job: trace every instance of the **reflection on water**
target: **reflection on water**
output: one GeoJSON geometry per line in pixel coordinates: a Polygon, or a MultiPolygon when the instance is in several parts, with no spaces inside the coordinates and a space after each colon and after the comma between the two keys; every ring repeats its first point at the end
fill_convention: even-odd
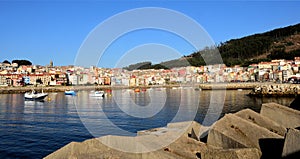
{"type": "Polygon", "coordinates": [[[225,102],[221,107],[209,107],[211,102],[217,102],[217,100],[223,92],[219,91],[202,91],[196,91],[193,89],[149,89],[145,92],[136,93],[131,90],[114,90],[104,98],[96,98],[90,97],[88,91],[82,91],[78,92],[77,96],[65,96],[64,93],[50,93],[45,102],[25,101],[23,94],[0,94],[0,158],[41,158],[72,141],[81,141],[93,137],[88,130],[96,132],[91,134],[98,136],[111,134],[118,135],[124,135],[123,132],[115,131],[111,128],[111,124],[128,132],[127,135],[134,135],[136,131],[164,126],[171,121],[182,121],[194,119],[195,112],[196,114],[195,120],[199,122],[203,122],[209,111],[209,116],[219,116],[218,112],[220,109],[222,117],[225,113],[233,113],[245,108],[249,108],[259,112],[262,103],[275,102],[284,105],[288,105],[292,102],[293,98],[284,97],[280,98],[259,98],[245,96],[250,91],[226,91],[225,102]],[[132,106],[137,106],[144,108],[142,114],[146,114],[144,118],[140,118],[139,114],[133,114],[138,112],[132,106]],[[78,109],[80,117],[76,114],[78,109]],[[108,118],[111,123],[107,124],[108,118]],[[80,122],[84,121],[85,125],[80,122]]]}

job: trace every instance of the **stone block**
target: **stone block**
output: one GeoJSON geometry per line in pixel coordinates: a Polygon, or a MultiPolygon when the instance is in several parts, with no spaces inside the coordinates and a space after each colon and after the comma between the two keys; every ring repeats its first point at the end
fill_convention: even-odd
{"type": "Polygon", "coordinates": [[[295,110],[290,108],[286,106],[281,105],[276,103],[264,103],[266,104],[262,104],[262,108],[261,109],[260,114],[276,122],[282,126],[286,128],[295,128],[300,126],[300,111],[295,110]]]}
{"type": "Polygon", "coordinates": [[[300,131],[296,129],[290,128],[287,133],[285,139],[282,155],[282,157],[287,158],[294,158],[292,157],[300,156],[300,131]]]}
{"type": "Polygon", "coordinates": [[[202,153],[201,156],[201,158],[206,159],[260,159],[261,157],[261,153],[258,149],[254,148],[243,148],[241,149],[211,149],[202,153]]]}
{"type": "MultiPolygon", "coordinates": [[[[131,159],[142,159],[140,158],[146,159],[159,158],[178,159],[182,159],[186,158],[169,151],[167,151],[163,149],[151,152],[145,153],[131,153],[117,150],[107,146],[103,144],[99,141],[99,138],[95,139],[90,139],[80,143],[74,142],[71,143],[65,146],[44,158],[47,159],[74,159],[72,158],[80,159],[87,159],[91,158],[104,159],[120,159],[124,158],[131,159]]],[[[127,143],[122,143],[125,144],[127,143]]]]}
{"type": "Polygon", "coordinates": [[[187,121],[185,122],[181,122],[171,123],[167,124],[167,128],[172,129],[176,128],[177,129],[184,129],[185,131],[185,135],[186,135],[197,140],[200,140],[201,136],[205,136],[205,134],[207,134],[210,128],[211,127],[201,125],[201,124],[195,121],[187,121]]]}
{"type": "Polygon", "coordinates": [[[207,148],[205,144],[194,139],[188,136],[186,130],[193,130],[189,129],[191,125],[195,125],[199,126],[201,124],[191,122],[186,129],[182,129],[187,124],[178,123],[174,123],[169,126],[171,127],[157,128],[156,127],[155,131],[141,131],[139,136],[134,137],[126,136],[113,136],[109,135],[98,138],[87,140],[83,142],[73,142],[67,145],[51,154],[46,157],[47,159],[62,158],[76,158],[80,159],[93,158],[111,158],[116,159],[120,158],[137,159],[142,158],[144,159],[161,158],[175,159],[196,158],[196,154],[206,150],[207,148]]]}
{"type": "Polygon", "coordinates": [[[208,135],[208,140],[207,142],[208,146],[217,147],[225,149],[238,148],[255,148],[260,149],[259,143],[259,139],[266,138],[274,138],[283,139],[283,137],[266,129],[244,119],[232,114],[226,114],[225,116],[214,124],[208,135]]]}
{"type": "Polygon", "coordinates": [[[245,109],[240,111],[234,114],[244,119],[257,125],[265,128],[272,132],[273,132],[279,135],[284,136],[286,132],[286,128],[282,126],[268,118],[250,109],[245,109]]]}
{"type": "Polygon", "coordinates": [[[170,123],[165,127],[155,128],[147,130],[138,131],[137,134],[138,136],[147,135],[157,135],[155,136],[163,135],[168,132],[181,132],[183,136],[189,137],[199,141],[199,138],[200,140],[201,136],[205,136],[205,134],[207,134],[210,128],[211,127],[203,126],[195,121],[187,121],[183,122],[170,123]]]}

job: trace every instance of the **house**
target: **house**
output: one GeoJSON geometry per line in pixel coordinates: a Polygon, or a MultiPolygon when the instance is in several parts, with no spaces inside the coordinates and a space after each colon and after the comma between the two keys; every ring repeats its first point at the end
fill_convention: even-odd
{"type": "Polygon", "coordinates": [[[8,86],[7,79],[5,75],[0,75],[0,86],[8,86]]]}

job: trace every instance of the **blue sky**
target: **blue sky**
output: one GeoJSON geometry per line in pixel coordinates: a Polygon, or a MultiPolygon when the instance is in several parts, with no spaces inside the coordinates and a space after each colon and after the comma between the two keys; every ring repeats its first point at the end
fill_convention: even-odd
{"type": "MultiPolygon", "coordinates": [[[[119,13],[132,9],[143,7],[161,7],[177,11],[191,18],[201,25],[207,32],[216,44],[235,38],[239,38],[245,36],[295,24],[300,23],[300,11],[299,13],[300,2],[294,1],[207,1],[186,0],[184,1],[159,0],[151,1],[141,0],[137,1],[113,0],[104,0],[100,1],[62,1],[0,1],[0,61],[19,59],[26,59],[31,61],[35,64],[46,65],[53,59],[55,65],[73,65],[76,58],[78,50],[91,31],[109,18],[119,13]]],[[[118,65],[122,58],[126,57],[126,53],[130,53],[127,59],[134,59],[132,55],[139,54],[133,63],[139,60],[144,61],[152,55],[158,57],[152,62],[159,62],[169,59],[175,58],[192,53],[195,49],[184,40],[178,36],[168,32],[157,30],[146,29],[132,32],[121,37],[112,44],[103,55],[98,63],[90,63],[102,67],[114,67],[118,65]],[[152,51],[148,44],[155,44],[152,51]],[[165,53],[158,51],[160,47],[165,53]],[[144,52],[141,50],[148,50],[144,52]]],[[[121,23],[119,27],[123,27],[121,23]]]]}

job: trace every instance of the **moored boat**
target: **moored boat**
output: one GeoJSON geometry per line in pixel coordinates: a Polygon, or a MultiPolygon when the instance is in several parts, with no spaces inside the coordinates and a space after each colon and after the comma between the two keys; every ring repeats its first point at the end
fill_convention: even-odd
{"type": "Polygon", "coordinates": [[[26,92],[24,95],[25,100],[43,100],[47,95],[48,97],[48,94],[43,92],[43,91],[40,93],[37,92],[33,90],[30,92],[26,92]]]}
{"type": "Polygon", "coordinates": [[[66,90],[65,93],[65,95],[76,95],[76,92],[73,90],[66,90]]]}
{"type": "Polygon", "coordinates": [[[89,96],[94,97],[105,97],[105,95],[104,91],[96,91],[91,93],[90,92],[89,96]]]}

